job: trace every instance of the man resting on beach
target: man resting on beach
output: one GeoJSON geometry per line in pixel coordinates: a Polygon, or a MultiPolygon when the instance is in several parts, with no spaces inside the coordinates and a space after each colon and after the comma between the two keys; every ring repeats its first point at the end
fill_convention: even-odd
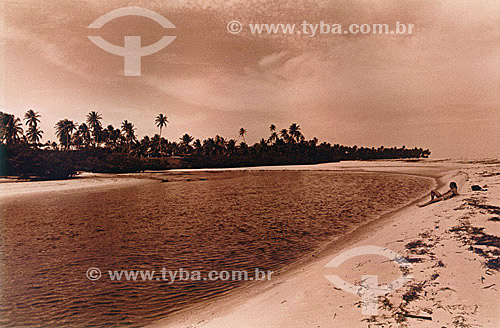
{"type": "Polygon", "coordinates": [[[431,200],[423,204],[419,204],[416,206],[423,207],[429,205],[433,203],[438,202],[442,200],[446,200],[458,195],[458,188],[456,183],[455,182],[451,182],[449,186],[450,188],[446,193],[442,194],[435,190],[432,190],[430,196],[431,194],[431,200]]]}

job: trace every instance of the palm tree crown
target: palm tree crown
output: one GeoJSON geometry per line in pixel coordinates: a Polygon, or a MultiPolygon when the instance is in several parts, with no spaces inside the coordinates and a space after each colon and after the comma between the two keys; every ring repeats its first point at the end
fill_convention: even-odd
{"type": "Polygon", "coordinates": [[[246,129],[242,127],[243,128],[240,128],[239,132],[239,136],[243,138],[243,139],[246,144],[245,135],[247,134],[247,130],[246,129]]]}
{"type": "Polygon", "coordinates": [[[55,126],[56,134],[57,135],[61,143],[65,145],[65,149],[68,150],[70,146],[72,132],[76,129],[74,122],[67,119],[65,119],[58,121],[55,126]]]}
{"type": "Polygon", "coordinates": [[[92,130],[92,134],[94,138],[94,146],[96,146],[96,144],[100,143],[102,126],[101,123],[102,117],[99,113],[95,111],[91,111],[87,116],[86,121],[89,125],[92,130]]]}
{"type": "Polygon", "coordinates": [[[129,147],[129,151],[130,153],[132,143],[136,138],[135,133],[135,129],[134,125],[126,120],[125,119],[122,123],[121,127],[127,141],[129,147]]]}
{"type": "Polygon", "coordinates": [[[268,138],[268,142],[272,143],[278,140],[278,134],[276,132],[276,126],[273,124],[271,124],[269,128],[269,129],[271,133],[270,137],[268,138]]]}
{"type": "Polygon", "coordinates": [[[42,116],[37,112],[36,112],[32,109],[31,109],[27,111],[24,116],[24,119],[26,123],[29,127],[37,127],[37,126],[40,121],[39,118],[42,116]]]}
{"type": "Polygon", "coordinates": [[[162,128],[166,126],[169,122],[167,116],[160,113],[155,119],[156,126],[158,127],[160,131],[159,131],[158,150],[161,155],[161,142],[162,128]]]}
{"type": "Polygon", "coordinates": [[[91,138],[90,131],[89,127],[84,123],[83,123],[79,125],[78,130],[78,134],[82,137],[84,142],[87,147],[90,143],[91,138]]]}
{"type": "Polygon", "coordinates": [[[286,129],[282,129],[280,132],[280,136],[286,143],[290,138],[290,137],[288,133],[288,130],[286,129]]]}
{"type": "Polygon", "coordinates": [[[87,115],[86,121],[92,129],[94,129],[101,126],[102,114],[101,116],[98,112],[92,111],[87,115]]]}
{"type": "Polygon", "coordinates": [[[27,141],[33,144],[39,144],[42,137],[43,131],[37,127],[35,126],[30,126],[27,132],[27,141]]]}
{"type": "Polygon", "coordinates": [[[298,142],[302,139],[303,136],[300,130],[301,130],[300,126],[295,123],[292,123],[289,128],[289,130],[290,140],[298,142]]]}
{"type": "Polygon", "coordinates": [[[183,144],[187,145],[186,146],[190,144],[194,139],[193,137],[186,133],[187,134],[185,134],[180,138],[183,144]]]}
{"type": "Polygon", "coordinates": [[[8,144],[17,143],[22,138],[23,134],[22,124],[20,119],[15,117],[14,115],[7,114],[0,112],[0,139],[8,144]]]}
{"type": "Polygon", "coordinates": [[[167,125],[167,123],[169,123],[168,119],[166,115],[159,113],[155,119],[156,126],[161,129],[167,125]]]}

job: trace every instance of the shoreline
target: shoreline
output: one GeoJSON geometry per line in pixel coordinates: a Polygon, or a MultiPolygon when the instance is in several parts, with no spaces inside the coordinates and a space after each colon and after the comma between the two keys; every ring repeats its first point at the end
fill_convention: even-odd
{"type": "MultiPolygon", "coordinates": [[[[357,227],[336,239],[323,242],[317,249],[302,255],[293,262],[273,272],[274,281],[260,281],[241,286],[236,290],[212,299],[206,300],[189,307],[180,310],[172,315],[173,318],[161,319],[154,323],[147,325],[148,328],[167,328],[171,327],[182,328],[187,327],[191,328],[200,327],[204,325],[197,325],[192,322],[191,317],[198,315],[212,317],[208,312],[216,312],[229,313],[245,302],[241,297],[248,298],[255,297],[261,293],[270,289],[282,283],[282,280],[289,278],[316,262],[339,251],[343,246],[352,244],[361,239],[368,233],[373,232],[373,229],[378,229],[378,225],[382,224],[386,221],[396,217],[399,213],[421,201],[426,196],[421,196],[398,208],[390,211],[381,215],[377,218],[357,227]]],[[[203,323],[206,320],[200,319],[199,324],[203,323]]],[[[395,174],[394,172],[382,172],[389,173],[395,174]]]]}
{"type": "MultiPolygon", "coordinates": [[[[168,178],[168,182],[177,181],[190,181],[190,176],[211,173],[233,171],[284,171],[289,170],[296,171],[333,171],[376,172],[396,174],[410,174],[422,176],[433,176],[444,169],[441,160],[406,161],[402,160],[375,160],[373,161],[352,161],[336,162],[308,165],[263,166],[208,169],[177,169],[162,171],[148,171],[140,173],[92,173],[84,172],[72,178],[59,180],[14,180],[10,178],[0,178],[0,199],[15,196],[22,196],[41,193],[67,191],[82,191],[86,189],[126,187],[147,182],[164,181],[168,178]],[[427,172],[422,175],[422,171],[427,172]]],[[[456,165],[447,161],[447,165],[456,165]]]]}
{"type": "MultiPolygon", "coordinates": [[[[402,206],[381,215],[335,239],[322,242],[316,249],[300,256],[294,262],[283,267],[273,273],[274,281],[254,282],[241,286],[236,290],[224,295],[200,302],[175,312],[171,318],[162,319],[146,326],[151,328],[162,327],[199,327],[191,322],[189,318],[198,312],[203,314],[214,311],[213,307],[218,311],[236,307],[235,304],[242,303],[241,296],[245,293],[245,298],[253,297],[277,284],[279,285],[282,280],[302,270],[309,265],[327,256],[333,252],[337,252],[343,245],[352,243],[362,237],[379,224],[394,217],[401,212],[420,201],[433,189],[440,188],[444,183],[439,181],[448,171],[443,168],[438,169],[440,173],[430,173],[427,166],[424,173],[413,172],[411,168],[405,167],[403,172],[399,172],[399,166],[407,163],[394,163],[394,161],[370,161],[374,165],[367,169],[365,161],[351,161],[349,165],[334,168],[330,167],[317,168],[313,171],[359,172],[406,175],[430,178],[434,180],[434,184],[431,188],[402,206]],[[394,171],[396,164],[400,164],[394,171]],[[387,166],[394,170],[387,170],[387,166]]],[[[252,167],[247,171],[271,171],[302,170],[306,171],[313,170],[308,166],[282,167],[273,166],[267,167],[252,167]]],[[[246,168],[232,168],[230,169],[208,169],[207,171],[215,172],[226,171],[246,171],[246,168]]],[[[197,171],[196,169],[182,169],[174,171],[185,172],[197,171]]],[[[339,163],[325,163],[331,165],[340,166],[339,163]]],[[[326,164],[318,164],[324,166],[326,164]]]]}
{"type": "Polygon", "coordinates": [[[5,181],[5,178],[0,184],[0,199],[23,196],[28,196],[53,192],[74,192],[100,188],[112,188],[125,187],[145,183],[146,179],[138,177],[132,177],[127,175],[113,174],[84,173],[81,175],[70,179],[58,180],[46,180],[24,181],[5,181]]]}
{"type": "MultiPolygon", "coordinates": [[[[405,243],[419,237],[419,232],[423,231],[424,226],[428,226],[438,208],[445,207],[448,211],[453,210],[452,205],[470,193],[469,175],[477,172],[474,165],[486,168],[489,164],[465,163],[459,166],[443,167],[440,175],[426,175],[434,178],[438,189],[442,190],[452,177],[456,179],[462,191],[458,197],[420,210],[414,205],[423,199],[423,196],[402,207],[373,220],[338,239],[330,242],[328,246],[313,254],[313,258],[298,261],[283,269],[279,276],[269,282],[254,283],[241,287],[232,294],[197,304],[176,313],[170,318],[164,318],[148,327],[237,327],[242,325],[250,327],[278,327],[282,326],[293,327],[312,326],[331,327],[332,319],[336,317],[335,325],[344,326],[365,327],[368,322],[380,323],[378,317],[367,317],[363,318],[354,304],[351,309],[340,309],[327,315],[323,305],[327,302],[339,304],[338,297],[359,301],[359,297],[337,289],[324,278],[324,263],[349,247],[375,240],[385,247],[396,245],[395,251],[405,256],[405,243]],[[418,218],[424,216],[423,226],[413,230],[407,228],[414,223],[408,221],[408,217],[418,218]],[[296,293],[311,294],[312,302],[298,301],[296,293]],[[387,233],[394,234],[392,240],[387,240],[387,233]],[[397,228],[395,234],[388,227],[392,225],[397,228]],[[301,312],[305,315],[297,317],[301,312]],[[315,274],[314,280],[310,277],[315,274]]],[[[384,313],[381,320],[387,324],[400,324],[410,320],[412,325],[419,323],[426,327],[427,318],[419,319],[422,310],[416,314],[407,313],[408,317],[397,314],[384,313]]],[[[415,287],[409,284],[393,294],[415,287]]],[[[360,278],[359,274],[354,277],[344,279],[351,282],[360,278]]],[[[458,314],[455,319],[466,322],[469,318],[465,319],[458,314]]],[[[484,301],[478,300],[476,305],[480,307],[484,301]]],[[[500,310],[492,315],[500,318],[500,310]]],[[[399,296],[395,296],[396,300],[388,303],[392,304],[397,302],[399,296]]],[[[487,326],[488,322],[483,322],[483,326],[487,326]]],[[[446,313],[453,314],[449,309],[446,313]]],[[[426,267],[426,271],[432,270],[426,267]]],[[[428,293],[422,287],[423,292],[428,293]]]]}

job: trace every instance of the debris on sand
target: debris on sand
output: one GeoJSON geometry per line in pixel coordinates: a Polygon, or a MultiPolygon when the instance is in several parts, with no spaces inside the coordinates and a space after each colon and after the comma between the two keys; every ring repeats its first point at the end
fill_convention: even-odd
{"type": "Polygon", "coordinates": [[[411,253],[419,255],[430,254],[429,249],[433,247],[433,245],[424,243],[422,240],[418,240],[406,244],[405,247],[411,253]]]}
{"type": "Polygon", "coordinates": [[[490,270],[500,271],[500,237],[485,233],[483,227],[474,227],[468,221],[464,221],[459,225],[454,227],[449,230],[450,232],[454,232],[464,244],[469,246],[468,250],[479,255],[487,260],[483,265],[490,270]]]}

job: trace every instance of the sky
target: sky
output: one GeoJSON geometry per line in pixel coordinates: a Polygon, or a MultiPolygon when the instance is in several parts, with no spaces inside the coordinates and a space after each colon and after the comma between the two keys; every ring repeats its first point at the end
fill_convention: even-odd
{"type": "Polygon", "coordinates": [[[170,122],[163,135],[176,142],[185,132],[201,139],[218,135],[239,140],[238,132],[241,126],[248,130],[247,141],[253,143],[268,135],[271,122],[281,129],[296,121],[307,138],[317,137],[320,141],[359,146],[401,146],[430,148],[433,158],[500,158],[500,2],[496,0],[422,0],[418,1],[388,0],[284,1],[280,0],[242,1],[209,1],[37,0],[0,0],[0,110],[21,117],[29,108],[40,112],[44,140],[55,140],[54,124],[65,117],[81,124],[89,111],[102,113],[104,123],[119,127],[123,119],[134,123],[139,137],[159,133],[153,121],[158,112],[166,114],[170,122]],[[414,24],[412,35],[321,35],[314,37],[303,35],[252,35],[247,23],[280,23],[301,24],[304,20],[310,23],[351,24],[396,23],[414,24]],[[110,43],[122,47],[125,36],[141,36],[143,46],[152,44],[166,35],[177,36],[164,50],[142,58],[141,76],[123,76],[124,60],[99,48],[88,39],[89,35],[102,37],[110,43]],[[150,18],[134,16],[116,18],[97,30],[87,28],[93,21],[110,11],[127,6],[140,6],[159,13],[175,25],[176,29],[165,29],[150,18]],[[245,28],[238,34],[228,33],[227,24],[233,20],[239,20],[245,28]]]}

